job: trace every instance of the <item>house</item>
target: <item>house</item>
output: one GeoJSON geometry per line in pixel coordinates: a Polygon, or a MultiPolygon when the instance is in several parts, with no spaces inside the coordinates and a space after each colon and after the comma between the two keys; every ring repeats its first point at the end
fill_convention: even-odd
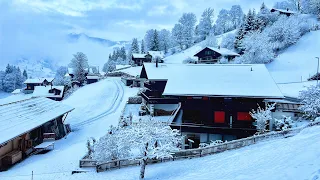
{"type": "Polygon", "coordinates": [[[157,60],[161,63],[163,63],[163,58],[164,60],[165,55],[163,51],[148,51],[148,55],[149,53],[152,57],[152,61],[155,62],[157,60]]]}
{"type": "Polygon", "coordinates": [[[143,66],[141,65],[145,62],[151,62],[152,60],[152,56],[149,54],[143,54],[133,53],[132,56],[132,60],[134,64],[138,66],[143,66]]]}
{"type": "Polygon", "coordinates": [[[98,82],[100,78],[98,75],[88,75],[87,74],[86,79],[87,84],[90,84],[98,82]]]}
{"type": "MultiPolygon", "coordinates": [[[[300,116],[301,117],[303,113],[300,109],[300,106],[303,105],[303,104],[300,99],[292,97],[285,96],[285,98],[283,99],[268,99],[264,100],[265,103],[269,103],[271,104],[276,103],[275,108],[272,110],[271,115],[273,119],[283,119],[284,115],[285,117],[289,117],[293,120],[297,120],[300,116]]],[[[270,125],[269,129],[273,129],[274,122],[272,122],[268,125],[270,125]]]]}
{"type": "Polygon", "coordinates": [[[175,64],[162,64],[157,66],[152,63],[145,63],[142,69],[140,77],[148,79],[145,83],[146,91],[142,93],[143,101],[144,105],[151,115],[156,115],[157,111],[164,112],[162,111],[172,112],[179,111],[172,120],[170,126],[173,128],[179,129],[186,138],[185,148],[197,148],[199,144],[216,140],[231,140],[250,136],[258,132],[252,122],[254,122],[249,113],[253,109],[257,109],[258,104],[262,107],[266,106],[264,100],[273,99],[283,99],[283,96],[264,65],[209,65],[199,64],[195,65],[175,64]]]}
{"type": "MultiPolygon", "coordinates": [[[[85,73],[87,85],[88,84],[94,83],[99,81],[101,75],[99,71],[99,67],[97,66],[90,66],[90,67],[85,69],[86,72],[85,73]]],[[[72,68],[68,68],[67,70],[66,77],[70,77],[71,82],[72,86],[73,87],[77,86],[78,87],[82,86],[80,82],[73,79],[74,77],[74,69],[72,68]]]]}
{"type": "Polygon", "coordinates": [[[67,127],[64,123],[68,113],[73,110],[73,108],[58,102],[42,97],[38,97],[36,98],[31,98],[0,105],[0,170],[5,170],[14,164],[20,161],[33,153],[36,153],[38,147],[43,148],[51,145],[55,142],[43,142],[50,136],[52,140],[62,138],[69,132],[67,127]]]}
{"type": "Polygon", "coordinates": [[[22,93],[22,89],[17,89],[12,92],[10,93],[14,95],[21,94],[22,93]]]}
{"type": "Polygon", "coordinates": [[[57,101],[61,101],[63,99],[64,95],[65,87],[63,86],[36,86],[34,91],[32,95],[32,97],[46,97],[53,100],[57,101]]]}
{"type": "Polygon", "coordinates": [[[290,16],[296,14],[297,14],[297,12],[289,10],[288,7],[285,11],[284,9],[279,9],[273,8],[272,7],[271,12],[277,12],[283,15],[290,16]]]}
{"type": "Polygon", "coordinates": [[[23,83],[26,84],[26,88],[24,89],[24,93],[26,94],[33,93],[33,92],[35,88],[35,86],[48,86],[53,84],[53,82],[54,78],[37,78],[33,79],[28,79],[23,83]]]}
{"type": "Polygon", "coordinates": [[[220,61],[220,59],[224,58],[228,60],[229,61],[233,60],[235,57],[240,56],[239,54],[225,48],[219,48],[221,47],[216,48],[212,47],[205,47],[193,56],[198,57],[198,64],[212,64],[219,63],[220,61]]]}

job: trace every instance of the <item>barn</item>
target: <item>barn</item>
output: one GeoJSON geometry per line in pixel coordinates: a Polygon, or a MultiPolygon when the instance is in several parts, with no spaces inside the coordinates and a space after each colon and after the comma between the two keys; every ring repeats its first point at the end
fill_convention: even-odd
{"type": "Polygon", "coordinates": [[[142,54],[134,53],[132,55],[132,60],[134,64],[138,66],[142,66],[144,62],[151,62],[152,60],[152,55],[148,54],[150,53],[146,54],[142,54]]]}
{"type": "Polygon", "coordinates": [[[53,82],[54,78],[35,78],[33,79],[27,79],[24,83],[26,86],[25,90],[24,88],[24,93],[29,94],[29,93],[33,93],[33,90],[34,92],[36,86],[48,86],[53,84],[53,82]]]}
{"type": "Polygon", "coordinates": [[[250,136],[256,133],[256,129],[253,123],[254,122],[249,113],[252,109],[257,109],[258,104],[263,107],[266,99],[283,99],[283,96],[264,65],[206,65],[202,64],[192,65],[178,65],[164,64],[157,67],[155,64],[145,63],[142,69],[140,76],[148,79],[145,83],[146,90],[142,95],[144,104],[152,115],[156,115],[155,111],[164,110],[179,111],[171,123],[171,127],[181,130],[186,137],[186,140],[192,140],[185,142],[185,148],[193,148],[198,147],[200,143],[208,142],[216,140],[231,140],[250,136]]]}
{"type": "Polygon", "coordinates": [[[30,155],[53,145],[55,139],[59,139],[65,136],[71,130],[64,123],[68,113],[75,109],[71,107],[44,97],[38,97],[36,98],[31,98],[5,104],[0,104],[0,170],[5,170],[14,164],[29,156],[30,155]],[[48,139],[53,140],[49,142],[45,141],[48,139]]]}

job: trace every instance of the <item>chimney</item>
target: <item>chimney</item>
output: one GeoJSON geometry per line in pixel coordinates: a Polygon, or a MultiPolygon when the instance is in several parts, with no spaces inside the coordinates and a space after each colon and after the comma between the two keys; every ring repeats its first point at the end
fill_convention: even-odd
{"type": "Polygon", "coordinates": [[[251,71],[253,71],[252,67],[251,66],[251,71]]]}
{"type": "Polygon", "coordinates": [[[156,59],[156,66],[158,69],[158,59],[156,59]]]}
{"type": "Polygon", "coordinates": [[[287,8],[287,11],[289,11],[289,8],[287,8]]]}
{"type": "Polygon", "coordinates": [[[220,46],[218,46],[218,49],[220,49],[220,46]]]}

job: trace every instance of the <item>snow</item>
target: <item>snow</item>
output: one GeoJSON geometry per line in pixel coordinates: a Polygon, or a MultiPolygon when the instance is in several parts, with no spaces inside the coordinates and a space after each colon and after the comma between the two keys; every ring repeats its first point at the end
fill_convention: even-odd
{"type": "Polygon", "coordinates": [[[278,84],[278,86],[283,94],[284,96],[295,97],[299,97],[299,92],[303,90],[306,90],[309,86],[313,85],[315,86],[317,84],[316,81],[307,81],[305,82],[289,83],[278,84]]]}
{"type": "Polygon", "coordinates": [[[46,98],[41,97],[39,98],[33,98],[26,100],[15,102],[9,104],[1,105],[0,108],[0,145],[18,136],[39,126],[64,114],[74,109],[69,106],[63,105],[62,103],[51,100],[46,98]]]}
{"type": "Polygon", "coordinates": [[[153,58],[157,57],[164,58],[164,53],[161,51],[148,51],[148,52],[153,58]]]}
{"type": "Polygon", "coordinates": [[[164,80],[168,79],[163,95],[179,95],[186,96],[190,95],[219,96],[228,96],[232,97],[234,96],[257,97],[282,98],[283,96],[279,89],[272,78],[264,65],[235,65],[237,64],[222,65],[218,64],[214,65],[207,65],[199,64],[195,65],[177,64],[162,64],[157,68],[154,63],[145,63],[144,66],[149,80],[164,80]],[[191,84],[196,84],[196,86],[191,86],[191,84]]]}
{"type": "Polygon", "coordinates": [[[319,57],[320,37],[320,31],[315,31],[309,33],[305,35],[294,45],[290,47],[281,54],[271,63],[266,65],[271,74],[277,83],[282,83],[297,82],[306,81],[310,77],[316,74],[317,70],[317,59],[314,57],[319,57]]]}
{"type": "Polygon", "coordinates": [[[36,78],[32,79],[28,79],[24,82],[25,84],[30,83],[43,83],[43,81],[48,80],[46,81],[51,82],[55,79],[53,78],[36,78]]]}
{"type": "Polygon", "coordinates": [[[35,89],[33,93],[32,94],[33,97],[62,97],[63,95],[64,90],[64,86],[35,86],[35,89]],[[50,88],[51,89],[57,89],[61,91],[62,92],[58,95],[52,94],[54,93],[49,93],[50,88]]]}
{"type": "Polygon", "coordinates": [[[272,8],[272,10],[273,10],[284,13],[296,14],[297,12],[289,10],[283,9],[278,9],[272,8]]]}
{"type": "Polygon", "coordinates": [[[129,96],[136,95],[138,88],[133,88],[123,87],[120,78],[108,78],[108,79],[99,81],[99,82],[82,87],[76,91],[67,99],[61,102],[65,104],[70,104],[76,108],[76,109],[67,116],[67,123],[70,123],[71,127],[74,131],[64,138],[60,140],[55,141],[55,149],[45,154],[34,155],[17,164],[8,171],[0,173],[0,179],[3,180],[15,179],[19,180],[25,178],[30,179],[31,171],[34,171],[34,179],[67,179],[71,177],[71,170],[79,170],[79,161],[86,153],[86,142],[88,138],[93,137],[97,139],[105,135],[110,125],[117,125],[122,110],[129,96]],[[72,128],[78,123],[86,122],[81,126],[76,127],[78,128],[72,128]],[[119,87],[119,94],[115,92],[119,87]],[[40,176],[35,174],[41,174],[40,176]],[[94,115],[96,115],[94,120],[94,115]]]}
{"type": "Polygon", "coordinates": [[[48,142],[44,142],[36,146],[35,149],[43,149],[48,147],[54,145],[54,141],[46,141],[48,142]]]}
{"type": "Polygon", "coordinates": [[[141,76],[140,75],[142,68],[142,66],[134,66],[136,67],[132,67],[125,69],[117,70],[113,72],[122,72],[135,77],[137,76],[141,76]]]}
{"type": "Polygon", "coordinates": [[[94,76],[90,75],[85,77],[88,79],[99,79],[101,77],[97,76],[94,76]]]}
{"type": "MultiPolygon", "coordinates": [[[[320,127],[316,126],[304,130],[296,136],[282,139],[272,139],[268,141],[260,142],[254,145],[242,148],[204,157],[157,164],[151,164],[146,166],[146,179],[163,179],[178,180],[182,179],[187,180],[199,179],[208,180],[213,178],[217,179],[226,180],[232,179],[236,180],[255,179],[263,180],[276,179],[300,179],[313,180],[320,176],[320,163],[319,159],[320,153],[319,151],[320,145],[317,140],[320,138],[320,127]]],[[[31,170],[34,170],[34,179],[51,180],[59,179],[70,180],[85,180],[89,179],[94,180],[102,179],[125,180],[133,180],[138,179],[140,167],[132,167],[115,170],[100,173],[90,172],[71,175],[67,169],[63,170],[58,166],[54,170],[48,171],[52,173],[46,173],[38,169],[29,169],[23,172],[10,170],[0,174],[1,180],[10,180],[13,178],[19,180],[29,180],[31,177],[31,170]]],[[[34,163],[43,163],[46,155],[33,156],[34,163]]],[[[47,153],[52,155],[56,153],[64,155],[54,151],[47,153]]],[[[46,163],[42,166],[48,166],[46,163]]],[[[12,169],[20,169],[16,167],[12,169]]]]}
{"type": "Polygon", "coordinates": [[[130,65],[116,65],[116,70],[119,70],[129,68],[132,66],[130,65]]]}
{"type": "Polygon", "coordinates": [[[144,54],[132,53],[132,56],[135,58],[146,58],[144,57],[148,54],[144,54]]]}
{"type": "Polygon", "coordinates": [[[30,99],[32,96],[32,94],[26,94],[22,93],[20,94],[12,95],[5,98],[0,99],[0,105],[5,104],[11,103],[17,101],[25,100],[26,99],[30,99]]]}
{"type": "Polygon", "coordinates": [[[181,64],[184,60],[189,58],[194,59],[196,60],[197,58],[193,56],[202,49],[203,49],[200,43],[197,44],[183,51],[172,55],[165,58],[164,57],[164,62],[167,63],[177,64],[181,64]]]}
{"type": "Polygon", "coordinates": [[[20,94],[22,90],[23,89],[17,89],[13,91],[12,94],[20,94]]]}

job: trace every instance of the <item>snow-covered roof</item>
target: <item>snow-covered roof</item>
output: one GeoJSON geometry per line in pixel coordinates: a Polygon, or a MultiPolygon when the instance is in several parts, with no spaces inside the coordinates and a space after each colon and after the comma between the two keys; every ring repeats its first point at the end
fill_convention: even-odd
{"type": "Polygon", "coordinates": [[[239,54],[232,51],[228,49],[224,48],[207,47],[206,47],[202,49],[195,54],[196,56],[199,52],[203,51],[205,48],[208,48],[224,56],[240,56],[239,54]]]}
{"type": "Polygon", "coordinates": [[[12,94],[20,94],[21,93],[21,89],[17,89],[13,91],[12,94]]]}
{"type": "Polygon", "coordinates": [[[99,79],[99,76],[89,75],[85,77],[88,79],[99,79]]]}
{"type": "Polygon", "coordinates": [[[33,129],[38,127],[45,123],[50,121],[64,114],[73,110],[73,108],[56,101],[51,100],[43,97],[37,98],[32,98],[7,104],[0,105],[0,144],[2,144],[33,129]]]}
{"type": "Polygon", "coordinates": [[[292,14],[296,14],[297,12],[289,10],[283,9],[279,9],[273,8],[270,10],[272,10],[284,13],[292,14]]]}
{"type": "Polygon", "coordinates": [[[132,53],[132,56],[135,58],[146,58],[144,57],[148,54],[144,54],[132,53]]]}
{"type": "Polygon", "coordinates": [[[158,57],[163,58],[164,58],[164,53],[161,51],[148,51],[149,54],[154,58],[158,56],[158,57]]]}
{"type": "Polygon", "coordinates": [[[124,69],[113,71],[116,72],[122,72],[135,77],[140,75],[142,67],[143,66],[134,66],[136,67],[132,67],[124,69]]]}
{"type": "Polygon", "coordinates": [[[53,87],[49,86],[35,86],[35,89],[32,95],[32,97],[56,97],[61,98],[63,95],[64,90],[64,86],[51,86],[53,87]],[[54,93],[49,93],[49,91],[52,87],[52,89],[57,89],[61,91],[62,92],[58,95],[52,94],[54,93]]]}
{"type": "Polygon", "coordinates": [[[129,68],[132,66],[130,65],[116,65],[116,70],[119,70],[129,68]]]}
{"type": "Polygon", "coordinates": [[[261,64],[251,65],[217,65],[208,65],[200,64],[194,65],[180,64],[162,64],[156,67],[154,63],[145,63],[144,65],[149,80],[168,80],[164,91],[163,95],[196,96],[212,96],[235,97],[240,97],[283,98],[283,95],[269,73],[265,66],[261,64]]]}
{"type": "Polygon", "coordinates": [[[33,79],[28,79],[24,82],[25,84],[32,83],[30,84],[37,83],[42,83],[46,80],[49,82],[51,82],[55,79],[53,78],[35,78],[33,79]]]}

